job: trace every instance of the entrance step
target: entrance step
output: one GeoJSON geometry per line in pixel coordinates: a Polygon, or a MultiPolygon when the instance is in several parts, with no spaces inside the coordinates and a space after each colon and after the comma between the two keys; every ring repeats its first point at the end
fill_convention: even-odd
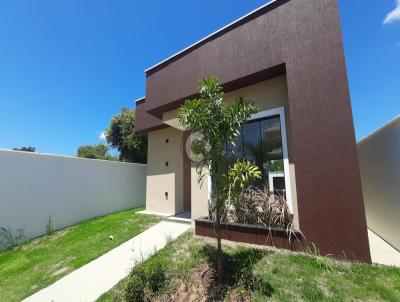
{"type": "Polygon", "coordinates": [[[177,222],[185,223],[187,224],[191,224],[191,212],[183,212],[177,214],[165,217],[162,218],[162,220],[177,222]]]}
{"type": "Polygon", "coordinates": [[[178,222],[187,224],[191,224],[191,212],[184,212],[172,215],[171,215],[144,210],[144,211],[137,212],[140,214],[153,215],[157,216],[161,218],[161,220],[167,221],[178,222]]]}

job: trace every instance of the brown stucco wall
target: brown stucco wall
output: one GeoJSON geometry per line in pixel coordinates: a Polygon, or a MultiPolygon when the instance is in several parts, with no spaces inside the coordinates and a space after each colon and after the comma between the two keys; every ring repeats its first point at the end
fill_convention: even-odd
{"type": "Polygon", "coordinates": [[[338,12],[336,0],[279,0],[274,3],[184,52],[180,55],[147,72],[146,102],[138,106],[137,126],[143,131],[163,126],[160,120],[162,112],[170,110],[177,106],[186,98],[196,93],[199,78],[212,74],[216,75],[222,84],[230,89],[242,87],[251,80],[286,72],[288,89],[289,104],[288,108],[291,126],[291,150],[295,167],[299,220],[299,227],[309,240],[315,242],[322,254],[351,255],[362,261],[370,262],[368,240],[357,153],[338,12]]]}

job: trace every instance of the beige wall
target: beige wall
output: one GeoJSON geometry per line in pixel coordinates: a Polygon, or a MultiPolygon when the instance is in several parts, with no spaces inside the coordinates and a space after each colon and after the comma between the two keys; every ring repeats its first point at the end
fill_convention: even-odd
{"type": "Polygon", "coordinates": [[[367,220],[368,227],[386,241],[399,250],[400,250],[400,154],[400,115],[397,118],[385,126],[359,142],[358,145],[358,150],[362,183],[367,220]]]}
{"type": "Polygon", "coordinates": [[[148,134],[148,157],[147,180],[147,191],[146,210],[152,212],[164,214],[175,214],[183,211],[183,159],[182,148],[183,132],[171,127],[151,132],[148,134]],[[165,192],[168,192],[168,200],[165,196],[165,192]],[[168,166],[164,165],[168,161],[168,166]],[[168,138],[168,143],[165,142],[168,138]]]}
{"type": "Polygon", "coordinates": [[[286,120],[286,126],[288,143],[289,161],[292,162],[291,145],[291,140],[290,113],[288,109],[288,92],[286,76],[282,76],[266,81],[265,81],[240,89],[225,94],[225,99],[230,102],[239,97],[253,98],[260,112],[280,107],[284,107],[286,120]]]}
{"type": "Polygon", "coordinates": [[[198,183],[198,179],[196,169],[196,163],[192,162],[191,173],[191,214],[192,220],[204,216],[208,216],[208,178],[205,179],[202,186],[198,183]]]}
{"type": "Polygon", "coordinates": [[[23,229],[26,236],[32,238],[45,234],[46,226],[50,215],[55,230],[69,226],[91,218],[145,205],[146,165],[77,158],[16,151],[0,150],[0,227],[9,228],[13,231],[23,229]]]}
{"type": "Polygon", "coordinates": [[[265,81],[236,90],[225,94],[225,99],[228,103],[239,97],[253,98],[261,112],[266,110],[283,106],[287,106],[288,102],[288,94],[286,76],[281,76],[270,80],[265,81]]]}

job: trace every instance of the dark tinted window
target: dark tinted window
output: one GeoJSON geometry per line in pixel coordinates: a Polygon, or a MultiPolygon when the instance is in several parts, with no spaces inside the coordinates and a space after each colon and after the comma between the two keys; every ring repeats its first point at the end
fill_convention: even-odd
{"type": "Polygon", "coordinates": [[[245,159],[252,162],[257,165],[262,172],[262,180],[254,184],[259,187],[265,187],[276,193],[285,195],[285,187],[282,144],[281,125],[279,115],[248,122],[241,130],[239,138],[233,143],[227,145],[226,152],[226,159],[222,166],[228,167],[234,163],[237,159],[245,159]]]}

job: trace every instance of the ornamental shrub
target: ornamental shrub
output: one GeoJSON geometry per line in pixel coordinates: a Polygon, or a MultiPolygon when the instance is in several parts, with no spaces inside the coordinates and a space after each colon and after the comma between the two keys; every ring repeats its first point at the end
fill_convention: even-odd
{"type": "Polygon", "coordinates": [[[162,288],[166,279],[165,271],[164,270],[162,265],[158,263],[152,263],[148,268],[147,272],[148,276],[148,286],[151,291],[151,292],[156,293],[162,288]]]}
{"type": "Polygon", "coordinates": [[[134,274],[129,277],[129,278],[125,286],[124,294],[126,302],[140,302],[144,301],[145,295],[145,283],[139,275],[134,274]]]}

